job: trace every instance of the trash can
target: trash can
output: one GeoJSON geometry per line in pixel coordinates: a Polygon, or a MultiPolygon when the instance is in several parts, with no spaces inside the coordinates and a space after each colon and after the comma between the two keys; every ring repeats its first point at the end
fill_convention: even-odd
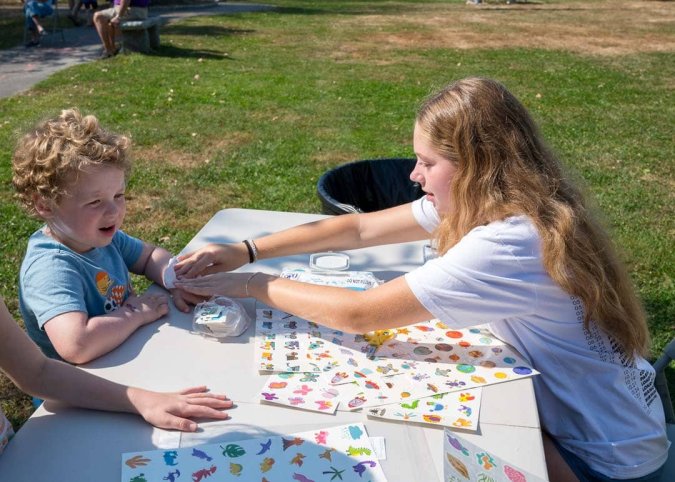
{"type": "Polygon", "coordinates": [[[371,212],[407,203],[422,197],[424,193],[418,184],[412,182],[409,177],[417,160],[408,158],[389,158],[385,159],[362,160],[353,162],[336,167],[324,173],[320,178],[317,185],[317,194],[322,203],[323,213],[328,214],[342,214],[360,212],[371,212]]]}

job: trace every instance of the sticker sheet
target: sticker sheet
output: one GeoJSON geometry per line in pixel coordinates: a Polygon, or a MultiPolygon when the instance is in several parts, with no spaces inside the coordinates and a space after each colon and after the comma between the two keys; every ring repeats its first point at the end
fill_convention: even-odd
{"type": "Polygon", "coordinates": [[[386,404],[395,404],[408,402],[415,399],[436,395],[440,392],[429,385],[412,380],[399,374],[385,377],[372,374],[363,377],[357,376],[356,379],[346,384],[332,385],[340,390],[340,410],[354,410],[374,406],[378,406],[386,404]],[[348,391],[343,389],[349,387],[348,391]],[[345,400],[345,396],[350,397],[345,400]]]}
{"type": "Polygon", "coordinates": [[[543,482],[543,479],[533,475],[505,461],[458,436],[449,430],[445,428],[444,439],[444,482],[482,481],[507,482],[543,482]]]}
{"type": "Polygon", "coordinates": [[[354,411],[369,407],[401,402],[409,399],[415,392],[402,377],[384,377],[380,379],[371,378],[338,385],[331,385],[321,379],[319,373],[280,373],[269,376],[259,396],[259,402],[288,406],[301,409],[333,414],[338,407],[344,411],[354,411]],[[395,381],[402,380],[400,384],[395,381]]]}
{"type": "Polygon", "coordinates": [[[284,481],[291,480],[301,482],[332,480],[385,482],[386,479],[368,438],[364,424],[357,423],[285,436],[276,436],[180,449],[126,453],[122,455],[122,482],[179,482],[183,481],[204,482],[233,480],[266,481],[284,481]]]}
{"type": "Polygon", "coordinates": [[[326,372],[351,363],[358,367],[359,360],[364,359],[376,349],[361,337],[346,334],[338,330],[333,330],[283,312],[271,309],[258,309],[256,319],[255,364],[260,372],[326,372]]]}
{"type": "Polygon", "coordinates": [[[427,396],[450,391],[462,390],[527,377],[538,374],[517,352],[508,345],[494,337],[487,329],[479,326],[455,331],[436,319],[406,327],[375,332],[364,336],[371,346],[376,346],[375,357],[366,360],[362,360],[359,367],[341,366],[330,382],[337,384],[354,380],[374,373],[383,375],[402,374],[413,383],[422,384],[428,388],[427,396]]]}
{"type": "Polygon", "coordinates": [[[440,394],[421,399],[417,399],[393,405],[386,405],[369,409],[367,413],[371,417],[443,426],[473,431],[477,430],[478,426],[482,389],[478,388],[470,390],[440,394]]]}
{"type": "Polygon", "coordinates": [[[255,356],[259,371],[320,374],[319,383],[324,387],[321,392],[309,391],[296,382],[301,379],[277,380],[275,389],[266,387],[261,394],[261,400],[318,411],[335,409],[334,403],[325,403],[325,395],[333,395],[333,399],[340,402],[340,410],[355,410],[389,404],[398,404],[451,392],[461,392],[491,384],[513,380],[537,374],[517,352],[482,327],[454,330],[436,320],[390,330],[380,330],[361,335],[346,334],[273,309],[258,309],[256,324],[257,328],[255,356]],[[333,385],[335,391],[324,388],[333,385]]]}

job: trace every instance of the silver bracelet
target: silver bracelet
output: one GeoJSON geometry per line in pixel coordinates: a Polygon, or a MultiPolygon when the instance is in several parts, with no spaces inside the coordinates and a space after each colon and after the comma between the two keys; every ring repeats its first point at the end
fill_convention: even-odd
{"type": "Polygon", "coordinates": [[[249,285],[250,281],[260,272],[255,272],[246,280],[245,287],[245,291],[246,297],[251,297],[251,295],[249,293],[249,285]]]}

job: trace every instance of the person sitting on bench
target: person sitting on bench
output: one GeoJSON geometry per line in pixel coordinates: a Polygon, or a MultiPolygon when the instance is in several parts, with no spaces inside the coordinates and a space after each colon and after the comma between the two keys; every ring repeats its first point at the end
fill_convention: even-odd
{"type": "Polygon", "coordinates": [[[115,56],[120,50],[115,41],[115,37],[120,31],[120,22],[123,20],[143,20],[147,18],[148,14],[148,6],[151,0],[114,0],[114,7],[94,13],[94,24],[103,44],[103,50],[100,57],[103,59],[115,56]]]}

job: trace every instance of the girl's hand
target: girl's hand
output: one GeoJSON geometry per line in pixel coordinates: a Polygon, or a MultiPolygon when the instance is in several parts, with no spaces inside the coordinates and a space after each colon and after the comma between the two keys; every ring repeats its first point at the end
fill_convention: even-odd
{"type": "Polygon", "coordinates": [[[198,250],[179,257],[174,268],[177,278],[193,278],[202,275],[234,270],[248,263],[249,259],[247,249],[244,243],[220,244],[216,244],[212,243],[198,250]]]}
{"type": "Polygon", "coordinates": [[[190,418],[203,418],[225,420],[231,417],[221,410],[233,408],[233,402],[224,395],[208,393],[207,386],[189,388],[177,393],[161,393],[134,388],[129,388],[129,398],[132,404],[141,416],[149,423],[159,428],[193,432],[197,429],[197,423],[190,418]]]}
{"type": "Polygon", "coordinates": [[[176,287],[188,293],[201,296],[211,296],[220,295],[235,298],[241,298],[249,296],[246,290],[247,282],[256,274],[251,272],[237,273],[229,273],[217,273],[190,279],[179,279],[176,283],[176,287]]]}

